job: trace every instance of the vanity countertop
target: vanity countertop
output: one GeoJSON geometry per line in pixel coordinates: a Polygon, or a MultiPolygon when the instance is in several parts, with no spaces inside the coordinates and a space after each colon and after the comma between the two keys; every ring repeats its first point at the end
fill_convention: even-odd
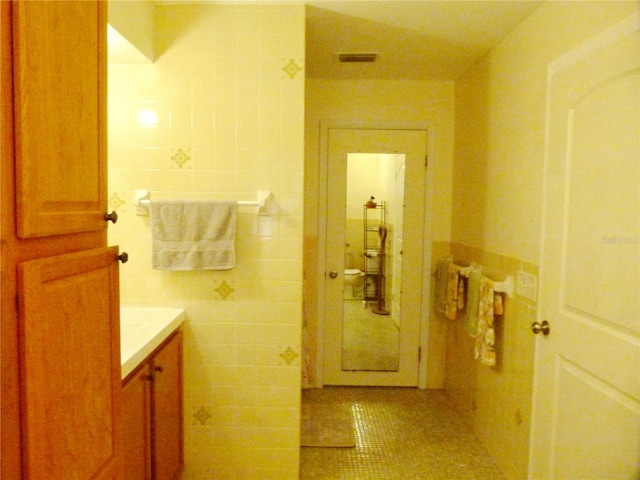
{"type": "Polygon", "coordinates": [[[174,331],[183,323],[186,318],[184,309],[176,308],[152,307],[121,307],[120,314],[121,362],[121,374],[122,380],[128,375],[174,331]]]}

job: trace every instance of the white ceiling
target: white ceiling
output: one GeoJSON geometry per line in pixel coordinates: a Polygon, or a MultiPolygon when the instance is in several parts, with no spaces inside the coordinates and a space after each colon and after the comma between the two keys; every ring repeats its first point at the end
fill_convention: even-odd
{"type": "MultiPolygon", "coordinates": [[[[503,0],[355,0],[349,1],[329,0],[305,1],[307,8],[306,33],[306,75],[311,78],[342,79],[455,79],[494,46],[542,2],[538,1],[503,0]],[[337,61],[336,53],[371,52],[379,54],[376,63],[343,64],[337,61]]],[[[184,3],[230,3],[255,4],[300,3],[300,0],[262,0],[236,1],[196,0],[157,0],[161,4],[184,3]]],[[[126,45],[119,50],[114,48],[110,40],[110,62],[145,61],[135,52],[127,52],[126,45]]]]}
{"type": "Polygon", "coordinates": [[[402,1],[376,0],[342,1],[307,1],[306,62],[307,76],[313,78],[354,79],[380,79],[393,78],[416,79],[454,79],[471,66],[536,8],[540,5],[540,1],[488,1],[424,0],[402,1]],[[340,64],[335,54],[347,52],[372,52],[380,54],[375,64],[340,64]]]}

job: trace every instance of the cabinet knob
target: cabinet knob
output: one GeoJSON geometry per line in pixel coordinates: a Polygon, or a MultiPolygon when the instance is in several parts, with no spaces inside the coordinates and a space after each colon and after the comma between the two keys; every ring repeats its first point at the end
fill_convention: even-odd
{"type": "Polygon", "coordinates": [[[127,252],[123,252],[115,258],[118,258],[116,259],[122,262],[123,264],[128,262],[128,254],[127,252]]]}
{"type": "Polygon", "coordinates": [[[104,215],[104,220],[113,222],[114,224],[117,223],[118,217],[118,215],[116,211],[115,210],[110,213],[104,215]]]}
{"type": "Polygon", "coordinates": [[[151,382],[152,382],[156,379],[155,378],[154,376],[150,374],[150,375],[145,376],[145,380],[151,382]]]}
{"type": "Polygon", "coordinates": [[[157,372],[162,373],[164,370],[165,369],[161,366],[155,366],[154,371],[157,372]]]}

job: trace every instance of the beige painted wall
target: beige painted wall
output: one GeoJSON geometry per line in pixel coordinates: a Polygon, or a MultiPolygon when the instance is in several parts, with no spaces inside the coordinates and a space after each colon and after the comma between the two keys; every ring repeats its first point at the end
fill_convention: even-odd
{"type": "Polygon", "coordinates": [[[537,10],[476,65],[455,81],[456,112],[453,190],[452,241],[531,262],[538,263],[540,253],[541,201],[544,151],[544,131],[547,64],[577,43],[631,12],[633,2],[596,1],[592,2],[547,2],[537,10]]]}
{"type": "Polygon", "coordinates": [[[450,81],[405,81],[401,80],[339,81],[307,79],[305,99],[305,207],[309,207],[310,212],[305,218],[306,222],[305,229],[306,234],[316,234],[317,202],[317,191],[318,159],[321,120],[397,121],[402,122],[426,122],[435,132],[435,157],[430,164],[433,169],[434,181],[434,202],[441,205],[434,213],[432,237],[434,241],[449,239],[451,216],[451,164],[453,148],[453,95],[454,83],[450,81]]]}
{"type": "MultiPolygon", "coordinates": [[[[433,177],[433,220],[430,234],[432,241],[449,240],[451,220],[451,186],[453,143],[453,97],[454,83],[450,81],[415,81],[391,80],[369,81],[333,81],[307,78],[305,100],[305,230],[304,263],[305,279],[304,302],[304,319],[305,323],[304,344],[305,353],[312,363],[304,366],[305,384],[315,385],[314,371],[317,321],[317,297],[318,223],[321,219],[318,210],[320,120],[330,120],[424,122],[428,124],[435,143],[431,149],[436,153],[429,163],[433,177]]],[[[434,347],[429,362],[435,383],[429,386],[441,386],[444,361],[444,341],[440,338],[433,342],[434,347]]],[[[433,328],[432,333],[436,334],[438,330],[433,328]]]]}
{"type": "MultiPolygon", "coordinates": [[[[451,252],[457,261],[475,261],[502,275],[515,275],[519,269],[537,275],[540,252],[543,166],[545,142],[545,110],[547,66],[549,62],[632,13],[634,2],[545,2],[486,56],[456,81],[455,151],[453,173],[451,252]]],[[[450,323],[447,335],[446,389],[450,397],[473,427],[474,431],[507,476],[513,479],[527,478],[535,337],[530,331],[531,322],[536,318],[537,303],[516,295],[506,301],[504,322],[499,327],[498,351],[499,363],[497,368],[483,367],[473,360],[473,340],[458,323],[450,323]]]]}

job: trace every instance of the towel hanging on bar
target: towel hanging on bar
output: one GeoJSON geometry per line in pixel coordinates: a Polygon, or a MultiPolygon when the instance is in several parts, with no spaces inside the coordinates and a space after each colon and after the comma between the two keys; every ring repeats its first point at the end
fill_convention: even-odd
{"type": "Polygon", "coordinates": [[[186,201],[168,200],[168,201],[150,201],[151,213],[152,243],[152,264],[154,269],[165,270],[229,270],[235,266],[235,239],[237,203],[233,201],[186,201]]]}
{"type": "Polygon", "coordinates": [[[479,309],[475,348],[475,358],[479,360],[483,364],[489,366],[496,366],[495,334],[495,327],[494,323],[495,319],[494,310],[494,282],[483,276],[480,281],[479,304],[479,309]]]}

